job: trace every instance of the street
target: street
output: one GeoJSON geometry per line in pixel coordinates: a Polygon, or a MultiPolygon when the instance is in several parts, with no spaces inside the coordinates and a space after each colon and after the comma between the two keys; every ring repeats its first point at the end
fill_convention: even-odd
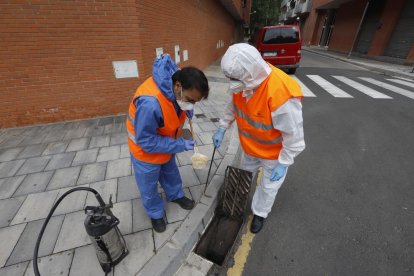
{"type": "Polygon", "coordinates": [[[301,66],[294,76],[301,81],[305,95],[303,107],[306,150],[298,156],[277,196],[276,201],[262,231],[254,236],[243,274],[244,275],[414,275],[414,269],[414,86],[412,82],[377,74],[340,61],[304,51],[301,66]]]}

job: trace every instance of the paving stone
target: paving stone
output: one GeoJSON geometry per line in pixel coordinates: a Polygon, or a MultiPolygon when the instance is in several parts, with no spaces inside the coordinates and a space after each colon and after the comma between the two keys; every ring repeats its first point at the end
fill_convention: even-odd
{"type": "Polygon", "coordinates": [[[101,181],[105,179],[106,168],[107,166],[107,162],[101,162],[99,163],[95,163],[82,166],[82,169],[79,178],[77,182],[79,184],[91,183],[101,181]]]}
{"type": "Polygon", "coordinates": [[[65,136],[65,132],[61,130],[57,129],[59,130],[54,130],[48,133],[48,135],[44,138],[43,143],[56,142],[63,140],[64,136],[65,136]]]}
{"type": "Polygon", "coordinates": [[[65,152],[66,149],[69,143],[70,142],[64,141],[66,142],[57,142],[49,143],[48,145],[42,154],[43,155],[48,155],[61,153],[65,152]]]}
{"type": "Polygon", "coordinates": [[[7,226],[8,226],[17,212],[25,199],[25,197],[17,197],[13,198],[0,200],[0,228],[7,226]]]}
{"type": "Polygon", "coordinates": [[[107,161],[112,160],[118,159],[120,155],[120,147],[118,144],[117,146],[103,147],[99,149],[98,157],[97,158],[97,162],[107,161]]]}
{"type": "MultiPolygon", "coordinates": [[[[171,223],[184,220],[186,216],[190,213],[190,210],[185,210],[180,207],[177,203],[172,202],[168,202],[165,207],[165,210],[168,223],[171,223]]],[[[192,198],[190,193],[188,189],[184,189],[185,195],[190,198],[192,198]]]]}
{"type": "Polygon", "coordinates": [[[47,185],[47,190],[50,190],[62,188],[74,186],[76,185],[81,168],[80,166],[76,167],[72,167],[60,169],[56,170],[48,186],[47,185]]]}
{"type": "Polygon", "coordinates": [[[92,149],[88,150],[80,151],[77,152],[72,164],[72,166],[74,166],[86,164],[95,162],[97,157],[98,151],[97,147],[96,149],[92,149]]]}
{"type": "MultiPolygon", "coordinates": [[[[36,238],[38,235],[45,220],[41,220],[33,221],[27,224],[6,264],[11,265],[19,263],[25,261],[30,261],[33,257],[33,253],[36,243],[36,238]]],[[[53,249],[59,233],[64,217],[65,216],[56,216],[51,218],[46,228],[40,245],[39,250],[38,256],[40,257],[52,254],[53,249]]]]}
{"type": "Polygon", "coordinates": [[[50,156],[44,156],[40,157],[36,157],[28,159],[26,161],[20,169],[17,174],[19,175],[33,173],[43,171],[47,164],[51,158],[50,156]]]}
{"type": "Polygon", "coordinates": [[[183,185],[183,187],[188,187],[198,185],[200,184],[200,182],[192,166],[190,165],[185,165],[187,166],[182,166],[178,168],[182,179],[183,185]]]}
{"type": "Polygon", "coordinates": [[[103,271],[96,256],[95,248],[91,245],[86,246],[80,247],[75,249],[74,257],[72,263],[69,276],[92,276],[103,275],[103,271]]]}
{"type": "Polygon", "coordinates": [[[90,149],[100,147],[104,147],[109,146],[110,139],[109,135],[104,135],[106,136],[95,136],[91,137],[91,140],[89,146],[90,149]]]}
{"type": "Polygon", "coordinates": [[[104,131],[104,126],[95,126],[91,127],[88,127],[84,135],[84,137],[97,136],[102,135],[104,131]]]}
{"type": "Polygon", "coordinates": [[[79,139],[75,139],[71,140],[66,150],[66,152],[74,151],[78,151],[87,149],[89,144],[89,138],[77,138],[79,139]]]}
{"type": "Polygon", "coordinates": [[[125,124],[126,120],[126,115],[120,115],[122,116],[118,116],[114,117],[114,123],[116,124],[120,123],[118,124],[125,124]]]}
{"type": "Polygon", "coordinates": [[[23,147],[17,147],[19,148],[15,148],[1,149],[0,152],[0,162],[3,162],[15,160],[16,158],[23,149],[23,147]]]}
{"type": "Polygon", "coordinates": [[[124,235],[132,233],[132,201],[123,201],[125,202],[121,202],[114,204],[112,211],[115,216],[120,220],[120,222],[118,226],[123,236],[124,235]]]}
{"type": "Polygon", "coordinates": [[[215,132],[213,131],[209,132],[207,132],[197,133],[197,134],[201,141],[203,145],[210,144],[212,144],[213,143],[212,138],[215,132]]]}
{"type": "Polygon", "coordinates": [[[17,189],[22,182],[25,176],[15,176],[17,177],[13,177],[0,179],[0,199],[3,199],[10,198],[17,189]]]}
{"type": "MultiPolygon", "coordinates": [[[[55,211],[54,214],[55,215],[65,214],[78,211],[84,209],[86,198],[89,192],[85,191],[76,191],[66,196],[61,202],[55,211]]],[[[70,188],[65,188],[57,190],[58,194],[56,198],[56,201],[65,193],[71,189],[72,189],[72,187],[70,188]]],[[[79,187],[89,187],[89,185],[82,185],[80,186],[76,186],[79,187]]]]}
{"type": "Polygon", "coordinates": [[[20,168],[26,160],[14,160],[16,161],[12,161],[4,162],[0,163],[0,178],[10,177],[14,175],[20,168]]]}
{"type": "Polygon", "coordinates": [[[120,144],[121,155],[120,153],[120,158],[125,158],[130,157],[130,153],[128,144],[122,144],[121,146],[120,144]]]}
{"type": "Polygon", "coordinates": [[[152,230],[147,230],[125,236],[125,240],[128,245],[129,253],[122,262],[117,265],[115,272],[115,276],[135,275],[154,254],[154,244],[152,236],[152,230]]]}
{"type": "MultiPolygon", "coordinates": [[[[204,131],[216,131],[217,129],[216,125],[213,124],[215,123],[209,122],[202,122],[198,123],[199,127],[204,131]]],[[[217,114],[216,115],[217,117],[217,114]]]]}
{"type": "Polygon", "coordinates": [[[131,162],[130,158],[123,158],[125,159],[121,159],[110,161],[108,161],[107,173],[106,174],[106,179],[108,179],[120,177],[127,176],[131,175],[131,162]]]}
{"type": "Polygon", "coordinates": [[[9,137],[2,142],[1,145],[2,148],[7,148],[16,147],[26,138],[23,136],[17,136],[19,135],[15,136],[9,137]]]}
{"type": "Polygon", "coordinates": [[[123,133],[116,133],[111,135],[110,141],[110,145],[126,144],[128,142],[127,137],[127,133],[121,132],[123,133]]]}
{"type": "Polygon", "coordinates": [[[28,222],[40,219],[46,218],[56,199],[57,195],[57,191],[46,192],[33,194],[28,195],[26,199],[17,213],[13,219],[11,225],[19,224],[24,222],[28,222]]]}
{"type": "Polygon", "coordinates": [[[72,213],[66,215],[60,232],[53,252],[55,253],[82,246],[90,244],[90,239],[85,230],[84,226],[85,214],[83,210],[78,212],[72,213]]]}
{"type": "Polygon", "coordinates": [[[17,242],[26,225],[27,224],[21,224],[19,225],[12,226],[1,228],[0,229],[0,249],[1,247],[0,254],[0,267],[3,267],[11,253],[17,242]]]}
{"type": "Polygon", "coordinates": [[[97,125],[99,121],[99,119],[91,119],[89,120],[84,120],[80,122],[79,121],[79,126],[77,127],[82,128],[86,128],[90,127],[97,126],[97,125]]]}
{"type": "MultiPolygon", "coordinates": [[[[205,169],[199,170],[194,170],[201,184],[205,184],[207,180],[207,177],[210,166],[210,162],[207,167],[205,169]]],[[[217,169],[217,165],[213,162],[212,166],[211,164],[211,169],[209,177],[209,182],[215,174],[215,173],[217,169]]]]}
{"type": "Polygon", "coordinates": [[[68,153],[64,153],[53,155],[51,155],[51,159],[52,158],[46,167],[45,170],[54,170],[62,168],[70,167],[70,166],[73,161],[75,156],[75,152],[70,152],[68,153]]]}
{"type": "Polygon", "coordinates": [[[141,197],[137,186],[136,181],[134,176],[125,176],[127,177],[122,177],[118,179],[118,183],[117,200],[119,202],[133,199],[141,197]]]}
{"type": "Polygon", "coordinates": [[[175,232],[177,229],[181,224],[181,222],[176,222],[174,223],[170,223],[168,224],[165,232],[159,233],[155,231],[154,232],[154,238],[155,246],[155,250],[159,250],[171,237],[175,232]]]}
{"type": "Polygon", "coordinates": [[[151,220],[150,219],[147,215],[143,206],[142,203],[141,199],[136,199],[132,201],[133,222],[133,232],[137,232],[143,230],[152,228],[151,220]]]}
{"type": "MultiPolygon", "coordinates": [[[[109,179],[111,180],[107,180],[90,184],[90,188],[92,188],[96,190],[101,196],[103,200],[107,203],[109,203],[109,199],[111,194],[112,196],[112,202],[117,202],[117,179],[109,179]]],[[[86,206],[96,206],[98,202],[97,202],[96,198],[92,193],[88,193],[86,203],[85,207],[86,206]]]]}
{"type": "Polygon", "coordinates": [[[14,196],[20,196],[29,194],[42,192],[46,189],[47,185],[53,174],[53,173],[54,172],[51,171],[47,172],[43,172],[26,175],[26,176],[16,191],[13,195],[14,196]]]}
{"type": "Polygon", "coordinates": [[[179,153],[176,155],[178,160],[179,160],[180,165],[191,165],[191,157],[193,156],[194,152],[192,151],[184,151],[186,152],[179,153]]]}
{"type": "Polygon", "coordinates": [[[121,132],[122,130],[122,124],[118,123],[114,124],[111,124],[105,125],[104,129],[104,133],[107,134],[121,132]]]}
{"type": "Polygon", "coordinates": [[[73,129],[69,129],[66,133],[63,139],[66,140],[74,139],[83,137],[86,131],[86,128],[75,128],[73,129]]]}
{"type": "Polygon", "coordinates": [[[203,194],[205,188],[205,184],[201,185],[189,187],[190,192],[192,197],[195,202],[198,202],[203,194]]]}
{"type": "Polygon", "coordinates": [[[30,262],[26,262],[22,263],[14,265],[1,268],[0,269],[0,275],[5,276],[20,276],[24,275],[25,272],[29,263],[30,262]]]}
{"type": "MultiPolygon", "coordinates": [[[[73,250],[63,252],[43,257],[39,259],[38,264],[39,271],[41,271],[41,276],[48,276],[67,275],[69,274],[70,266],[72,262],[73,254],[73,250]]],[[[34,276],[33,266],[33,262],[31,260],[24,276],[34,276]]]]}
{"type": "Polygon", "coordinates": [[[40,156],[45,149],[46,147],[46,145],[32,145],[25,147],[23,151],[19,154],[17,158],[19,159],[23,159],[33,157],[40,156]]]}
{"type": "Polygon", "coordinates": [[[100,118],[99,122],[98,123],[99,126],[104,126],[109,124],[113,124],[114,122],[114,117],[106,117],[104,118],[100,118]]]}

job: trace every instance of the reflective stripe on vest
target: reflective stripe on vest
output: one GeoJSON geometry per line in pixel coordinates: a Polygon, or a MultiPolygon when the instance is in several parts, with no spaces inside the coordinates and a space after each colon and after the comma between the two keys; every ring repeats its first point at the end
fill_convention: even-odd
{"type": "Polygon", "coordinates": [[[241,110],[234,104],[233,103],[234,110],[238,116],[244,119],[252,126],[259,129],[265,130],[269,130],[273,129],[273,125],[271,124],[265,124],[261,122],[257,122],[252,119],[245,113],[241,110]]]}
{"type": "Polygon", "coordinates": [[[272,140],[263,140],[256,137],[249,133],[238,128],[239,134],[246,137],[251,139],[259,143],[269,145],[274,145],[282,142],[283,140],[282,136],[280,136],[272,140]]]}

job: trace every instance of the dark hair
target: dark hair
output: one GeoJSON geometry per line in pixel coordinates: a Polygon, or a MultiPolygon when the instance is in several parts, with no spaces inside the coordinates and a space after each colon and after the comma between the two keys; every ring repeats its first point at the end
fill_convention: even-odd
{"type": "Polygon", "coordinates": [[[185,67],[175,72],[172,77],[173,84],[174,84],[178,81],[180,82],[184,90],[185,89],[189,89],[194,88],[199,91],[204,99],[208,99],[209,90],[208,81],[206,77],[202,71],[194,67],[188,66],[190,67],[185,67]]]}

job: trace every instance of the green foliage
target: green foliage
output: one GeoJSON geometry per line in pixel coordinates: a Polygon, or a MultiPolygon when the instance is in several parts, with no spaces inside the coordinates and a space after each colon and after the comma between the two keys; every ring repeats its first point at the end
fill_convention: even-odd
{"type": "Polygon", "coordinates": [[[252,34],[258,28],[265,26],[278,25],[278,20],[280,13],[281,0],[252,0],[252,4],[250,20],[250,29],[252,34]]]}

